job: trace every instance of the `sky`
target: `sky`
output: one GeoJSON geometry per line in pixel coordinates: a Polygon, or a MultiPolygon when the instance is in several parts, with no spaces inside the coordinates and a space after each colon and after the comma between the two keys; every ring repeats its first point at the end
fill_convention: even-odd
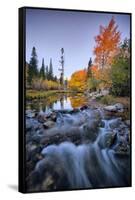
{"type": "Polygon", "coordinates": [[[29,62],[31,57],[32,47],[35,46],[36,48],[38,59],[38,66],[40,69],[43,57],[44,59],[45,65],[49,65],[50,59],[51,57],[52,59],[54,75],[57,75],[59,78],[60,71],[57,70],[60,66],[59,59],[60,61],[61,52],[60,50],[63,46],[64,50],[64,57],[65,61],[64,65],[65,69],[65,78],[67,77],[69,79],[73,72],[87,67],[91,56],[94,63],[94,59],[93,50],[96,45],[94,37],[99,34],[99,29],[100,25],[107,26],[113,15],[119,30],[121,34],[121,42],[125,37],[130,38],[130,16],[127,14],[98,13],[88,12],[59,11],[39,9],[26,9],[26,61],[29,62]]]}

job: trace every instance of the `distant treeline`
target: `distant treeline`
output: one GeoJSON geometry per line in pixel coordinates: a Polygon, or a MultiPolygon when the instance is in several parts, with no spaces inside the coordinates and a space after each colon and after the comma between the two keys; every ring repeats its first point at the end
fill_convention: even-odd
{"type": "MultiPolygon", "coordinates": [[[[53,70],[52,58],[50,58],[50,61],[49,66],[44,64],[44,57],[42,60],[42,64],[40,68],[38,66],[38,61],[36,49],[37,48],[33,47],[32,50],[30,61],[29,63],[26,63],[26,80],[27,88],[36,89],[47,89],[45,90],[61,89],[62,87],[62,77],[58,78],[56,77],[58,76],[54,75],[53,70]]],[[[67,87],[67,80],[65,80],[65,87],[67,87]]]]}

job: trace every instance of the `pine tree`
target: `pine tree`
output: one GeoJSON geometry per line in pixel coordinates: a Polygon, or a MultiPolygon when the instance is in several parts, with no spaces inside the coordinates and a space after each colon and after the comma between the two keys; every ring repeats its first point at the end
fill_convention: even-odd
{"type": "Polygon", "coordinates": [[[40,71],[40,78],[45,79],[45,71],[44,58],[42,60],[42,65],[40,71]]]}
{"type": "Polygon", "coordinates": [[[48,64],[46,67],[46,79],[49,80],[49,75],[48,64]]]}
{"type": "Polygon", "coordinates": [[[30,86],[32,83],[33,78],[37,77],[38,75],[38,63],[36,49],[37,48],[33,47],[32,50],[31,58],[29,63],[28,76],[28,82],[30,86]]]}
{"type": "Polygon", "coordinates": [[[49,73],[48,71],[49,78],[48,76],[49,80],[53,80],[53,71],[52,58],[50,60],[49,69],[49,73]]]}
{"type": "Polygon", "coordinates": [[[88,63],[87,73],[87,77],[90,78],[91,77],[91,73],[92,61],[91,56],[90,59],[88,63]]]}

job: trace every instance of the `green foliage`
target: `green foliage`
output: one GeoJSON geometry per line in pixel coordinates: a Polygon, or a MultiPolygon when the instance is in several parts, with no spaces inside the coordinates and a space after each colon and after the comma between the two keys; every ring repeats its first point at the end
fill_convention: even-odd
{"type": "Polygon", "coordinates": [[[92,65],[92,60],[91,57],[88,63],[87,73],[87,77],[90,78],[92,75],[91,69],[92,65]]]}
{"type": "Polygon", "coordinates": [[[112,65],[111,76],[112,82],[112,86],[111,90],[112,94],[116,95],[117,96],[129,96],[130,94],[130,54],[129,41],[128,44],[126,40],[124,40],[123,44],[121,46],[121,50],[119,54],[119,55],[116,56],[112,65]]]}
{"type": "Polygon", "coordinates": [[[100,80],[95,79],[94,77],[90,77],[89,79],[88,77],[87,84],[88,88],[92,93],[92,91],[96,91],[97,90],[100,83],[100,80]]]}
{"type": "Polygon", "coordinates": [[[30,61],[28,71],[28,82],[30,86],[32,82],[32,79],[38,76],[38,63],[36,49],[37,48],[33,47],[30,61]]]}
{"type": "Polygon", "coordinates": [[[106,104],[104,105],[109,105],[115,103],[115,98],[111,95],[108,95],[104,96],[99,99],[101,103],[106,104]]]}
{"type": "Polygon", "coordinates": [[[39,76],[40,74],[40,78],[45,79],[46,77],[45,70],[44,59],[42,59],[42,67],[41,65],[39,76]]]}
{"type": "Polygon", "coordinates": [[[54,76],[53,78],[53,72],[52,59],[50,59],[49,70],[48,71],[48,75],[47,79],[49,80],[53,80],[54,76]]]}
{"type": "Polygon", "coordinates": [[[48,64],[46,67],[46,78],[48,81],[49,77],[49,73],[48,64]]]}

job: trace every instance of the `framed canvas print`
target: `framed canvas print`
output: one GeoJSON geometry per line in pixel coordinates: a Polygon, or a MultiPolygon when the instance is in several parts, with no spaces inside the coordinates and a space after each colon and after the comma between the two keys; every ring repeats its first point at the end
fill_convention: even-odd
{"type": "Polygon", "coordinates": [[[127,187],[131,186],[131,80],[131,46],[132,42],[131,33],[131,13],[74,10],[43,8],[24,7],[19,9],[19,191],[25,193],[90,189],[95,189],[121,187],[127,187]]]}

